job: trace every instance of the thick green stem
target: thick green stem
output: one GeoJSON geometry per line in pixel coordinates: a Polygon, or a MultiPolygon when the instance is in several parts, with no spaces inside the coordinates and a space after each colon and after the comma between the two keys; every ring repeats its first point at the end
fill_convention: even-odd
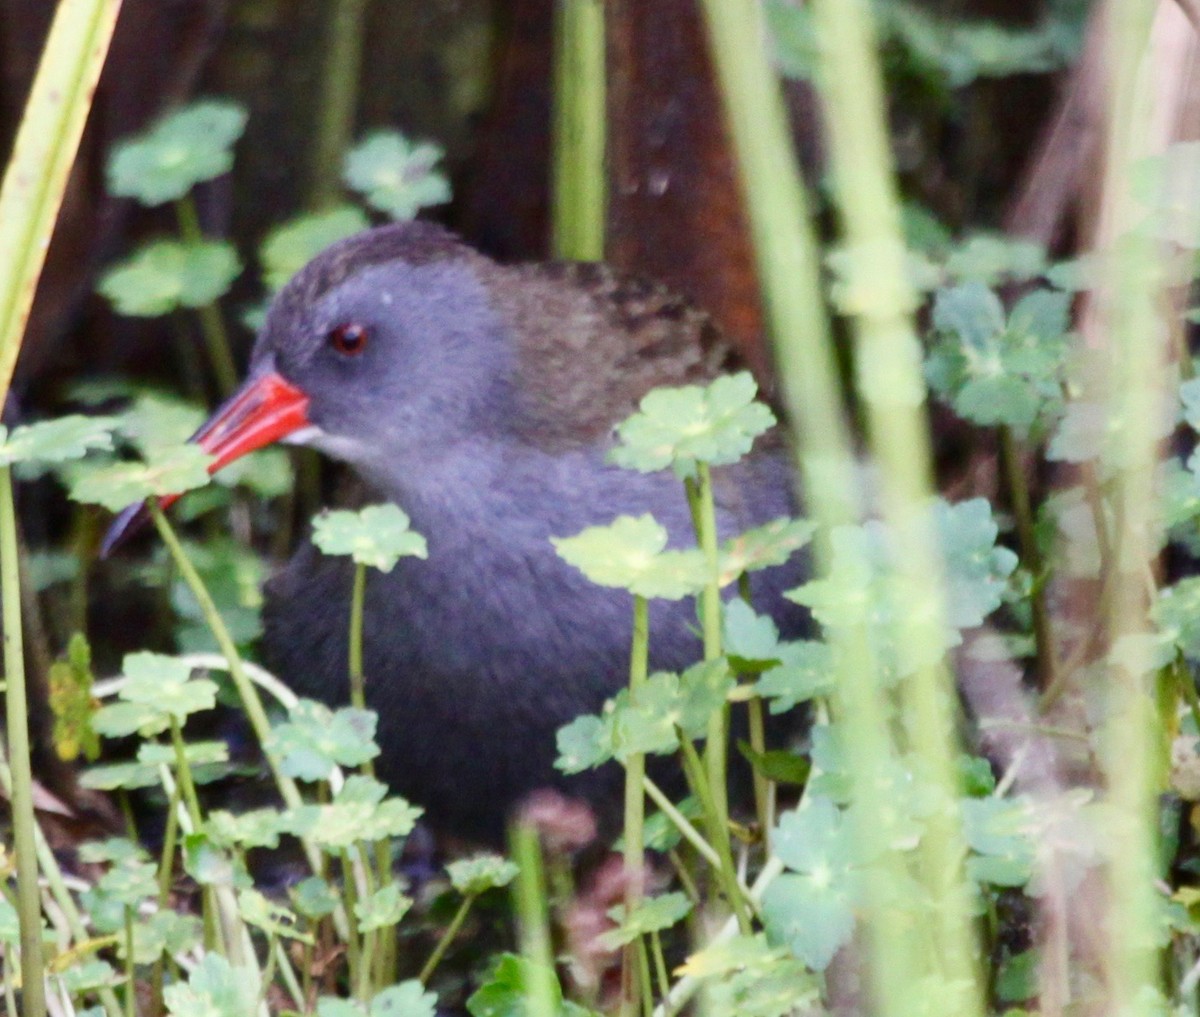
{"type": "Polygon", "coordinates": [[[335,203],[339,199],[342,162],[354,132],[362,57],[364,15],[368,0],[333,0],[322,70],[322,92],[312,150],[310,204],[318,209],[335,203]]]}
{"type": "Polygon", "coordinates": [[[548,904],[543,859],[536,829],[519,821],[512,828],[510,834],[510,856],[519,869],[514,889],[514,895],[519,927],[519,937],[522,954],[532,963],[535,975],[527,990],[526,1000],[530,1017],[557,1017],[554,959],[548,920],[548,904]]]}
{"type": "Polygon", "coordinates": [[[125,1005],[126,1017],[136,1017],[136,976],[134,946],[134,910],[132,906],[127,904],[124,908],[124,936],[126,980],[125,1005]]]}
{"type": "Polygon", "coordinates": [[[462,901],[419,974],[418,979],[422,984],[426,984],[440,962],[462,926],[475,900],[475,896],[468,894],[462,901]]]}
{"type": "Polygon", "coordinates": [[[23,1012],[30,1017],[43,1017],[46,1011],[41,933],[41,909],[38,882],[38,861],[35,840],[35,827],[22,626],[17,527],[14,504],[11,467],[0,466],[0,596],[3,612],[4,664],[6,684],[6,724],[9,760],[12,777],[11,802],[19,908],[23,1012]]]}
{"type": "Polygon", "coordinates": [[[555,7],[552,221],[552,244],[555,257],[577,260],[601,260],[604,255],[606,189],[605,156],[606,132],[606,99],[604,14],[602,0],[557,0],[555,7]]]}
{"type": "MultiPolygon", "coordinates": [[[[197,308],[201,328],[213,373],[222,396],[227,398],[238,386],[238,375],[227,330],[219,307],[214,301],[197,308]]],[[[188,245],[199,245],[205,241],[194,200],[190,194],[176,202],[175,207],[181,236],[188,245]]]]}

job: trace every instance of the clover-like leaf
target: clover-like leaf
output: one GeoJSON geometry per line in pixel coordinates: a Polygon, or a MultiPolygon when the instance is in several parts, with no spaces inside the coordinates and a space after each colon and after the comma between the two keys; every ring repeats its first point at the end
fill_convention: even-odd
{"type": "Polygon", "coordinates": [[[353,909],[358,922],[359,933],[366,933],[398,924],[413,904],[413,899],[403,894],[398,883],[391,882],[357,903],[353,909]]]}
{"type": "Polygon", "coordinates": [[[237,889],[249,889],[253,885],[241,856],[221,848],[206,831],[187,834],[184,838],[183,863],[185,872],[201,886],[231,887],[237,889]]]}
{"type": "Polygon", "coordinates": [[[591,527],[572,537],[551,539],[559,556],[586,575],[588,579],[599,585],[625,589],[638,596],[676,600],[698,593],[706,586],[708,574],[703,554],[697,549],[681,551],[667,549],[668,535],[666,529],[647,514],[639,517],[621,516],[608,525],[591,527]]]}
{"type": "Polygon", "coordinates": [[[217,846],[227,849],[277,848],[282,825],[282,814],[274,808],[262,808],[236,814],[223,810],[215,810],[209,813],[203,830],[217,846]]]}
{"type": "Polygon", "coordinates": [[[780,877],[768,889],[763,902],[765,923],[773,938],[787,943],[796,955],[815,971],[823,971],[838,950],[849,941],[853,931],[856,879],[847,859],[852,856],[850,835],[840,812],[828,798],[815,797],[803,808],[785,814],[780,821],[773,844],[777,855],[792,871],[780,877]]]}
{"type": "Polygon", "coordinates": [[[819,989],[816,980],[787,949],[770,945],[765,934],[736,936],[726,940],[717,940],[699,952],[691,955],[680,969],[680,973],[704,981],[714,1013],[744,1015],[748,1017],[785,1017],[798,1011],[805,1012],[818,1001],[819,989]]]}
{"type": "Polygon", "coordinates": [[[608,950],[614,950],[633,942],[640,936],[670,928],[683,919],[693,909],[690,899],[683,892],[673,892],[656,897],[643,899],[627,917],[624,906],[619,905],[611,910],[608,915],[619,925],[597,937],[597,944],[608,950]]]}
{"type": "Polygon", "coordinates": [[[323,211],[306,214],[291,220],[275,228],[264,241],[259,252],[267,288],[273,291],[280,289],[291,277],[320,252],[335,242],[367,228],[371,224],[362,210],[352,205],[343,205],[323,211]]]}
{"type": "Polygon", "coordinates": [[[233,162],[232,147],[244,130],[247,114],[242,107],[229,101],[206,100],[193,103],[160,120],[145,133],[121,142],[114,148],[107,167],[107,181],[109,192],[118,197],[133,197],[143,204],[151,206],[182,198],[198,183],[223,175],[231,170],[233,162]]]}
{"type": "Polygon", "coordinates": [[[642,399],[639,411],[617,427],[618,446],[610,453],[611,462],[641,472],[652,472],[672,466],[680,476],[693,476],[698,461],[714,466],[736,462],[749,451],[755,439],[775,425],[775,417],[766,405],[756,401],[757,387],[751,375],[742,373],[719,377],[706,387],[693,385],[653,390],[642,399]]]}
{"type": "Polygon", "coordinates": [[[152,964],[165,954],[173,956],[195,948],[199,944],[202,934],[202,924],[198,916],[178,913],[168,908],[138,919],[134,927],[134,961],[138,964],[152,964]]]}
{"type": "Polygon", "coordinates": [[[446,870],[453,886],[457,891],[465,896],[476,896],[494,888],[506,886],[515,878],[519,870],[513,863],[497,855],[489,854],[481,854],[470,858],[457,860],[446,865],[446,870]]]}
{"type": "Polygon", "coordinates": [[[273,727],[267,746],[268,751],[280,758],[282,770],[289,776],[308,781],[327,779],[335,766],[357,767],[380,754],[375,739],[377,716],[373,711],[347,707],[334,711],[322,703],[302,698],[290,711],[288,721],[273,727]]]}
{"type": "Polygon", "coordinates": [[[960,801],[964,837],[972,852],[967,861],[968,874],[977,882],[1007,887],[1025,886],[1032,876],[1037,847],[1034,839],[1036,831],[1030,804],[1026,799],[989,797],[967,798],[960,801]]]}
{"type": "Polygon", "coordinates": [[[603,716],[591,715],[581,715],[559,729],[556,735],[556,743],[558,754],[555,764],[556,768],[568,775],[595,768],[612,759],[614,750],[611,719],[603,716]]]}
{"type": "Polygon", "coordinates": [[[437,1011],[437,996],[416,979],[410,979],[383,990],[372,998],[369,1010],[369,1017],[435,1017],[437,1011]]]}
{"type": "Polygon", "coordinates": [[[293,903],[297,911],[311,919],[315,920],[331,915],[341,902],[341,897],[328,882],[316,876],[310,876],[293,886],[290,892],[293,903]]]}
{"type": "Polygon", "coordinates": [[[133,503],[149,498],[176,495],[208,484],[211,457],[196,445],[183,445],[177,447],[153,450],[142,462],[122,462],[86,472],[75,478],[70,491],[71,498],[77,501],[101,505],[114,513],[133,503]]]}
{"type": "Polygon", "coordinates": [[[754,693],[770,701],[770,713],[777,714],[790,710],[800,703],[831,694],[834,688],[833,654],[828,645],[817,641],[794,641],[781,643],[779,662],[765,671],[753,687],[754,693]]]}
{"type": "Polygon", "coordinates": [[[720,581],[723,586],[743,574],[784,564],[794,554],[808,544],[816,530],[816,524],[802,519],[781,518],[725,541],[720,550],[720,581]]]}
{"type": "Polygon", "coordinates": [[[158,317],[181,307],[196,308],[212,303],[225,293],[241,271],[241,265],[233,245],[220,241],[182,242],[168,239],[153,242],[138,250],[128,259],[108,269],[98,283],[97,290],[112,302],[117,313],[135,317],[158,317]]]}
{"type": "MultiPolygon", "coordinates": [[[[130,790],[158,786],[161,782],[161,770],[164,765],[174,769],[176,758],[173,747],[150,742],[139,745],[137,762],[107,764],[91,767],[81,773],[79,779],[82,786],[102,790],[113,790],[120,788],[130,790]]],[[[221,765],[228,762],[228,745],[223,741],[188,743],[183,749],[195,784],[208,783],[225,775],[228,769],[221,765]]],[[[111,737],[109,722],[105,722],[105,734],[111,737]]],[[[147,707],[154,717],[162,717],[159,713],[147,707]]],[[[110,706],[132,705],[117,703],[110,706]]]]}
{"type": "Polygon", "coordinates": [[[256,1012],[259,993],[259,979],[250,969],[232,966],[228,960],[216,953],[207,953],[189,974],[186,982],[176,982],[163,989],[163,999],[170,1017],[243,1017],[256,1012]]]}
{"type": "Polygon", "coordinates": [[[298,928],[298,920],[295,914],[287,908],[273,901],[268,900],[262,893],[253,889],[239,891],[237,897],[238,911],[244,921],[269,935],[311,944],[313,940],[312,936],[298,928]]]}
{"type": "Polygon", "coordinates": [[[283,829],[300,837],[307,837],[320,846],[332,851],[340,851],[359,841],[371,841],[407,836],[412,830],[422,810],[399,797],[385,798],[388,789],[378,781],[361,775],[354,775],[347,780],[332,802],[325,805],[304,805],[288,810],[281,821],[283,829]]]}
{"type": "Polygon", "coordinates": [[[351,188],[361,193],[371,206],[397,220],[412,219],[424,208],[445,204],[451,197],[449,183],[437,166],[444,155],[441,146],[427,142],[412,142],[396,131],[379,131],[371,134],[348,153],[345,162],[344,179],[351,188]]]}
{"type": "Polygon", "coordinates": [[[333,555],[349,555],[358,564],[376,568],[383,572],[390,572],[400,557],[411,556],[426,558],[428,553],[425,538],[411,530],[408,516],[393,502],[366,507],[356,512],[344,510],[323,512],[314,519],[313,541],[323,553],[333,555]]]}
{"type": "Polygon", "coordinates": [[[116,424],[115,418],[72,415],[54,420],[19,426],[11,431],[0,424],[0,466],[8,466],[17,463],[58,463],[81,458],[92,450],[106,450],[112,448],[112,431],[116,424]]]}
{"type": "Polygon", "coordinates": [[[193,668],[186,662],[174,657],[144,651],[126,655],[123,664],[123,673],[126,679],[118,694],[121,700],[134,704],[151,707],[181,723],[192,713],[210,709],[215,706],[217,686],[211,679],[192,676],[193,668]]]}
{"type": "Polygon", "coordinates": [[[1061,385],[1069,319],[1069,295],[1040,289],[1026,295],[1007,318],[998,297],[981,283],[972,282],[938,292],[932,321],[938,337],[926,365],[926,374],[932,388],[955,409],[960,416],[982,426],[1006,425],[1022,436],[1027,435],[1038,421],[1054,418],[1062,407],[1061,385]]]}
{"type": "Polygon", "coordinates": [[[158,888],[155,865],[147,859],[136,857],[127,857],[115,863],[96,883],[97,891],[110,899],[128,907],[134,907],[156,894],[158,888]]]}
{"type": "Polygon", "coordinates": [[[467,1010],[474,1017],[532,1017],[535,1013],[540,1017],[584,1017],[589,1011],[562,999],[561,987],[555,972],[523,957],[506,953],[500,955],[494,968],[481,986],[467,1001],[467,1010]],[[540,986],[548,997],[548,1006],[534,1009],[531,1000],[537,990],[540,986]]]}

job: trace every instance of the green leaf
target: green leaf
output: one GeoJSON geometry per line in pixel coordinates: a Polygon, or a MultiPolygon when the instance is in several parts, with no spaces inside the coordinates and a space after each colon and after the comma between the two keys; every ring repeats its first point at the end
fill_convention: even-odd
{"type": "Polygon", "coordinates": [[[967,798],[960,801],[964,838],[973,853],[967,864],[968,872],[977,882],[1012,887],[1025,885],[1031,879],[1036,853],[1034,838],[1035,829],[1030,804],[1025,798],[999,798],[991,796],[984,798],[967,798]]]}
{"type": "Polygon", "coordinates": [[[204,831],[215,845],[223,849],[239,849],[274,848],[278,847],[282,824],[282,814],[275,808],[262,808],[236,814],[223,810],[215,810],[209,813],[205,822],[204,831]]]}
{"type": "Polygon", "coordinates": [[[335,766],[357,767],[379,755],[379,749],[375,741],[377,715],[372,711],[346,707],[333,711],[323,703],[301,698],[290,711],[288,721],[273,727],[267,746],[268,751],[280,758],[282,771],[289,776],[308,781],[327,779],[335,766]]]}
{"type": "Polygon", "coordinates": [[[525,958],[507,953],[501,955],[486,982],[467,1000],[467,1010],[474,1017],[585,1017],[589,1011],[562,999],[561,987],[553,970],[544,968],[525,958]],[[550,1012],[532,1008],[531,997],[537,984],[545,985],[549,995],[550,1012]]]}
{"type": "Polygon", "coordinates": [[[355,904],[354,914],[358,921],[358,931],[363,934],[383,928],[397,926],[414,902],[412,899],[403,894],[398,883],[392,882],[355,904]]]}
{"type": "Polygon", "coordinates": [[[187,834],[184,838],[183,851],[183,863],[185,872],[200,885],[249,889],[253,884],[241,857],[221,849],[205,832],[187,834]]]}
{"type": "Polygon", "coordinates": [[[162,119],[142,135],[122,141],[114,148],[107,167],[107,188],[114,196],[135,198],[142,204],[151,206],[182,198],[198,183],[223,175],[233,167],[232,146],[242,134],[247,118],[245,110],[236,103],[208,100],[193,103],[162,119]]]}
{"type": "Polygon", "coordinates": [[[285,907],[268,899],[258,891],[253,889],[247,889],[239,892],[237,896],[238,912],[244,921],[273,937],[289,939],[309,944],[313,943],[313,937],[297,928],[298,920],[295,914],[285,907]]]}
{"type": "Polygon", "coordinates": [[[794,554],[809,543],[816,530],[816,524],[802,519],[781,518],[723,542],[720,551],[720,581],[722,585],[732,582],[743,574],[784,564],[794,554]]]}
{"type": "Polygon", "coordinates": [[[642,399],[639,411],[616,428],[619,445],[610,452],[610,460],[620,466],[642,472],[652,472],[672,466],[680,476],[693,476],[698,461],[714,466],[733,463],[749,452],[754,440],[775,425],[775,419],[769,408],[755,400],[757,386],[749,372],[719,377],[706,387],[693,385],[653,390],[642,399]]]}
{"type": "Polygon", "coordinates": [[[73,415],[54,420],[16,427],[10,433],[7,428],[0,424],[0,466],[29,462],[58,463],[81,458],[92,450],[107,450],[112,448],[112,433],[117,421],[110,417],[89,417],[73,415]]]}
{"type": "MultiPolygon", "coordinates": [[[[134,927],[134,959],[136,964],[152,964],[165,954],[173,956],[194,949],[200,944],[202,936],[202,924],[198,916],[181,914],[169,909],[163,909],[138,920],[134,927]]],[[[119,952],[124,956],[124,949],[119,952]]]]}
{"type": "Polygon", "coordinates": [[[749,762],[756,772],[768,780],[778,783],[798,786],[802,786],[806,783],[811,772],[811,762],[800,754],[784,749],[768,750],[758,753],[747,741],[741,740],[737,744],[739,752],[749,762]]]}
{"type": "Polygon", "coordinates": [[[638,937],[670,928],[683,919],[693,909],[690,899],[681,891],[641,900],[632,913],[627,916],[623,905],[619,905],[608,911],[609,915],[619,926],[598,936],[596,944],[607,950],[615,950],[635,941],[638,937]]]}
{"type": "Polygon", "coordinates": [[[53,740],[58,757],[67,761],[75,760],[82,753],[90,762],[98,756],[100,747],[98,737],[91,724],[96,708],[92,692],[94,678],[91,667],[91,653],[86,637],[81,633],[75,633],[68,644],[67,657],[52,664],[48,672],[49,704],[54,717],[53,740]]]}
{"type": "Polygon", "coordinates": [[[738,936],[718,942],[691,956],[680,969],[680,974],[704,980],[712,1014],[735,1014],[739,1017],[783,1017],[799,1012],[807,1012],[819,1004],[819,988],[816,979],[786,949],[770,946],[764,935],[738,936]]]}
{"type": "Polygon", "coordinates": [[[767,669],[753,687],[755,694],[769,700],[771,714],[782,713],[814,698],[829,695],[834,689],[834,671],[832,650],[825,644],[815,641],[797,641],[779,644],[779,663],[767,669]]]}
{"type": "Polygon", "coordinates": [[[435,993],[428,991],[417,979],[410,979],[383,990],[372,999],[369,1011],[369,1017],[435,1017],[437,1010],[437,999],[435,993]]]}
{"type": "Polygon", "coordinates": [[[520,871],[515,864],[497,855],[484,854],[447,863],[446,870],[452,884],[457,891],[465,896],[477,896],[491,889],[508,885],[520,871]]]}
{"type": "MultiPolygon", "coordinates": [[[[139,746],[137,762],[108,764],[91,767],[81,773],[79,779],[83,787],[110,791],[119,788],[130,790],[158,786],[161,782],[161,768],[164,764],[173,770],[175,763],[175,754],[172,747],[148,742],[139,746]]],[[[228,762],[228,746],[224,741],[191,743],[184,746],[184,752],[196,784],[204,784],[225,775],[228,769],[220,765],[228,762]]],[[[151,707],[146,707],[146,715],[152,717],[149,725],[153,728],[162,716],[151,707]]],[[[106,720],[104,733],[111,737],[112,722],[106,720]]],[[[143,714],[132,710],[128,715],[135,718],[143,714]]],[[[110,704],[113,708],[129,704],[110,704]]]]}
{"type": "Polygon", "coordinates": [[[956,280],[964,282],[977,282],[992,286],[1006,282],[1032,279],[1042,274],[1046,267],[1046,256],[1044,248],[1035,243],[998,234],[978,234],[969,238],[950,255],[945,266],[947,275],[956,280]]]}
{"type": "Polygon", "coordinates": [[[315,876],[310,876],[296,884],[290,891],[293,903],[298,911],[310,919],[317,920],[331,914],[341,902],[341,896],[327,881],[315,876]]]}
{"type": "Polygon", "coordinates": [[[328,246],[367,228],[370,224],[365,214],[356,206],[344,205],[324,211],[305,214],[275,228],[263,242],[259,254],[263,267],[265,284],[269,290],[276,291],[284,286],[294,274],[328,246]]]}
{"type": "Polygon", "coordinates": [[[185,661],[169,656],[144,651],[126,655],[123,664],[124,683],[118,694],[121,701],[153,708],[181,723],[192,713],[211,709],[215,707],[217,684],[208,678],[193,677],[193,667],[185,661]]]}
{"type": "Polygon", "coordinates": [[[581,715],[558,730],[556,737],[558,756],[554,766],[565,774],[573,774],[597,767],[613,758],[612,724],[608,717],[593,715],[581,715]]]}
{"type": "Polygon", "coordinates": [[[376,568],[385,573],[390,572],[400,558],[406,556],[426,558],[428,553],[425,538],[409,529],[409,517],[393,502],[366,507],[356,512],[344,510],[323,512],[313,519],[313,541],[323,553],[333,555],[350,555],[357,564],[376,568]]]}
{"type": "Polygon", "coordinates": [[[684,551],[666,550],[668,535],[666,529],[647,514],[639,517],[620,516],[607,526],[591,527],[570,538],[551,538],[559,556],[598,585],[625,589],[638,596],[676,600],[699,593],[707,583],[708,573],[703,554],[695,549],[684,551]]]}
{"type": "Polygon", "coordinates": [[[1040,957],[1036,950],[1030,949],[1004,959],[997,972],[995,989],[997,998],[1002,1002],[1009,1003],[1021,1002],[1032,999],[1038,995],[1038,974],[1040,957]]]}
{"type": "Polygon", "coordinates": [[[210,480],[208,470],[213,458],[195,445],[183,445],[178,447],[151,451],[144,462],[123,462],[92,470],[77,477],[72,485],[70,495],[76,501],[102,505],[114,513],[131,504],[149,498],[176,495],[205,485],[210,480]]]}
{"type": "Polygon", "coordinates": [[[173,1017],[243,1017],[256,1012],[259,992],[258,978],[247,968],[234,968],[224,957],[214,953],[207,953],[189,974],[186,983],[176,982],[163,989],[163,997],[168,1013],[173,1017]]]}
{"type": "Polygon", "coordinates": [[[331,803],[323,805],[304,805],[287,811],[281,821],[283,829],[299,837],[306,837],[327,850],[338,852],[359,841],[369,842],[407,836],[412,830],[422,810],[399,797],[385,798],[388,788],[376,780],[360,775],[349,777],[331,803]]]}
{"type": "Polygon", "coordinates": [[[826,798],[816,797],[804,808],[787,813],[781,818],[774,841],[775,854],[794,872],[782,875],[769,887],[763,901],[764,918],[768,932],[774,940],[785,942],[806,965],[815,971],[823,971],[840,948],[848,942],[853,932],[856,883],[847,859],[853,856],[849,832],[839,810],[826,798]]]}
{"type": "Polygon", "coordinates": [[[114,863],[96,883],[96,890],[104,896],[128,908],[135,908],[147,899],[156,896],[158,887],[156,869],[155,865],[147,859],[136,857],[126,857],[114,863]]]}
{"type": "Polygon", "coordinates": [[[377,131],[367,137],[348,153],[345,161],[344,178],[349,187],[363,194],[371,206],[397,220],[412,219],[424,208],[445,204],[451,197],[449,183],[437,167],[443,156],[441,146],[426,142],[411,142],[397,131],[377,131]]]}
{"type": "Polygon", "coordinates": [[[197,308],[210,304],[226,293],[243,268],[232,244],[222,241],[184,242],[173,240],[158,240],[141,248],[128,259],[108,269],[97,284],[98,291],[111,301],[119,314],[137,317],[155,317],[170,313],[180,307],[197,308]]]}

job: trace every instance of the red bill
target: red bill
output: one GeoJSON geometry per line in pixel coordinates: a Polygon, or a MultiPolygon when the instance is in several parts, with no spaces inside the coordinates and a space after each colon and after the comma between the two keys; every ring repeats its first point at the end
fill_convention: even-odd
{"type": "MultiPolygon", "coordinates": [[[[214,457],[209,467],[210,474],[243,456],[311,425],[307,413],[309,400],[306,394],[273,371],[250,380],[217,410],[190,440],[214,457]]],[[[119,514],[110,527],[101,546],[101,557],[106,556],[128,537],[142,527],[149,518],[149,511],[143,502],[128,507],[119,514]]],[[[165,508],[177,500],[178,494],[160,498],[159,505],[165,508]]]]}

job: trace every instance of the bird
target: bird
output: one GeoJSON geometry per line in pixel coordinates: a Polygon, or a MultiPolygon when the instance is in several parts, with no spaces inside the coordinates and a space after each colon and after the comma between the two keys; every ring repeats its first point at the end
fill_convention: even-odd
{"type": "MultiPolygon", "coordinates": [[[[736,366],[736,359],[711,317],[671,291],[597,263],[498,264],[435,223],[414,221],[377,227],[338,241],[301,269],[274,297],[252,351],[246,382],[195,436],[218,467],[258,447],[279,440],[310,446],[348,465],[365,487],[365,500],[395,502],[427,540],[428,558],[403,558],[391,572],[369,571],[365,595],[364,662],[368,705],[378,713],[376,775],[422,809],[432,829],[482,844],[501,842],[514,809],[537,789],[553,788],[598,807],[617,802],[623,774],[613,765],[567,778],[555,769],[557,730],[583,713],[596,713],[628,680],[632,609],[628,592],[596,586],[558,556],[551,541],[623,515],[654,514],[676,547],[692,544],[692,519],[682,483],[669,471],[642,475],[610,464],[615,428],[653,387],[706,383],[736,366]]],[[[354,566],[305,542],[265,587],[263,652],[268,666],[300,694],[338,705],[347,701],[348,610],[354,566]]],[[[743,463],[714,471],[719,532],[731,535],[796,512],[794,471],[783,439],[771,433],[743,463]]],[[[654,601],[650,608],[650,663],[655,670],[681,670],[702,657],[695,602],[654,601]]],[[[782,593],[802,581],[795,562],[753,574],[752,602],[788,635],[803,632],[807,618],[782,593]]]]}

